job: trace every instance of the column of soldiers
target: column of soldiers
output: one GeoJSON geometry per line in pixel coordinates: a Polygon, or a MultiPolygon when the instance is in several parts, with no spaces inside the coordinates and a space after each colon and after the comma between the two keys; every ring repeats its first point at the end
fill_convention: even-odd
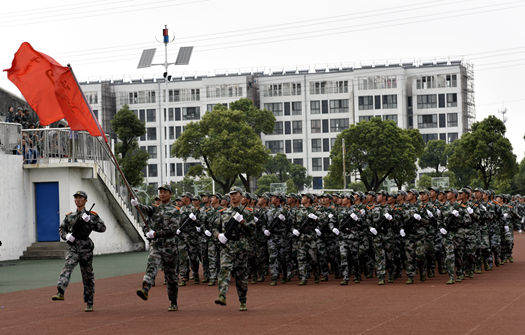
{"type": "MultiPolygon", "coordinates": [[[[330,272],[343,286],[376,276],[378,285],[394,282],[406,273],[406,284],[414,284],[417,277],[422,281],[434,277],[436,272],[449,275],[446,284],[452,284],[512,261],[513,231],[521,232],[525,219],[525,203],[522,197],[496,194],[489,190],[465,188],[441,191],[437,189],[400,191],[396,193],[380,192],[352,192],[344,194],[301,194],[265,193],[259,196],[244,192],[235,186],[228,195],[202,193],[197,196],[187,193],[175,198],[175,202],[163,203],[158,207],[171,206],[159,212],[150,206],[138,205],[152,220],[144,233],[151,241],[150,257],[142,289],[136,293],[146,300],[160,265],[169,276],[173,267],[180,279],[167,278],[169,295],[172,303],[170,310],[177,310],[175,285],[182,286],[192,279],[194,284],[206,283],[210,286],[219,285],[219,296],[215,302],[220,305],[225,305],[231,275],[235,276],[241,311],[246,309],[247,283],[257,284],[269,280],[271,286],[285,284],[297,275],[300,285],[307,285],[309,278],[315,283],[328,280],[330,272]],[[160,221],[170,226],[168,237],[157,240],[153,221],[160,221]],[[162,260],[159,251],[176,255],[175,264],[162,260]],[[202,280],[198,273],[202,265],[202,280]],[[170,247],[158,246],[165,242],[170,247]]],[[[172,194],[168,184],[158,189],[172,194]]]]}

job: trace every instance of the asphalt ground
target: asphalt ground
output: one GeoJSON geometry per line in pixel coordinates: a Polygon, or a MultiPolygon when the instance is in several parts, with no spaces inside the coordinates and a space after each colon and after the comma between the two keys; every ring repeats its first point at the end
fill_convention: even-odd
{"type": "Polygon", "coordinates": [[[358,284],[339,286],[339,280],[332,279],[317,285],[310,283],[303,287],[297,285],[297,280],[272,287],[266,282],[248,286],[248,312],[240,312],[235,287],[231,286],[227,296],[227,306],[219,306],[212,303],[217,296],[217,287],[191,284],[179,289],[179,312],[167,312],[169,304],[161,273],[157,278],[157,285],[151,290],[149,301],[141,301],[135,293],[140,286],[143,272],[103,278],[104,274],[137,267],[144,271],[146,253],[128,254],[96,257],[94,263],[96,279],[95,309],[94,313],[85,313],[82,298],[82,284],[78,282],[71,284],[66,293],[66,301],[53,302],[49,299],[55,292],[54,282],[61,267],[60,263],[44,261],[0,267],[0,282],[4,281],[4,270],[19,272],[20,279],[34,274],[23,269],[42,269],[51,282],[41,283],[45,287],[22,290],[9,289],[10,285],[1,284],[5,293],[0,294],[0,334],[172,334],[180,332],[201,334],[382,334],[525,334],[525,235],[516,235],[513,264],[509,263],[453,285],[445,285],[448,276],[443,275],[412,285],[404,285],[405,277],[385,286],[377,286],[377,279],[368,279],[358,284]],[[102,259],[107,259],[108,263],[104,267],[102,259]]]}

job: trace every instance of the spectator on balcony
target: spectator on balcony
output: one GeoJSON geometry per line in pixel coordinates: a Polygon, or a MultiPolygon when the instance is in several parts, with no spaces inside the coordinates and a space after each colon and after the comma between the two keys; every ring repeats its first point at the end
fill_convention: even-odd
{"type": "Polygon", "coordinates": [[[13,106],[10,106],[7,113],[5,122],[11,123],[15,122],[15,118],[16,114],[13,106]]]}

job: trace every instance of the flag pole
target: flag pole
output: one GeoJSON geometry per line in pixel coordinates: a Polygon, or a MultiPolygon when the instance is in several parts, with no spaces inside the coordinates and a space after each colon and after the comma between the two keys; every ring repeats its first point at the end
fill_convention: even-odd
{"type": "MultiPolygon", "coordinates": [[[[138,199],[128,182],[119,164],[110,147],[107,139],[104,132],[101,127],[97,118],[94,114],[81,88],[70,64],[67,65],[67,66],[71,72],[79,89],[82,95],[84,101],[88,107],[91,114],[95,121],[97,126],[105,141],[104,142],[109,153],[115,165],[125,184],[130,194],[132,199],[138,199]]],[[[145,226],[148,227],[147,221],[144,216],[143,212],[141,211],[140,207],[136,207],[143,221],[145,226]]]]}

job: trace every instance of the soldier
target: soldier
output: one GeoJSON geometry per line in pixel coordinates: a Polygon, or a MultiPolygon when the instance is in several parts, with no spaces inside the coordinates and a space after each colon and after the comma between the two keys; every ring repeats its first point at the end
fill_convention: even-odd
{"type": "Polygon", "coordinates": [[[269,256],[268,258],[267,240],[264,234],[264,228],[267,224],[267,217],[266,213],[270,202],[270,196],[266,193],[258,198],[257,207],[254,213],[256,251],[257,282],[264,282],[264,276],[268,271],[268,264],[269,256]]]}
{"type": "Polygon", "coordinates": [[[271,202],[272,206],[267,212],[267,219],[263,228],[263,233],[268,239],[268,244],[269,262],[271,278],[270,286],[276,286],[279,278],[279,274],[282,273],[281,283],[286,283],[287,279],[287,268],[289,263],[288,259],[289,255],[288,250],[288,236],[287,236],[289,229],[286,210],[281,206],[285,198],[276,193],[272,195],[271,202]]]}
{"type": "Polygon", "coordinates": [[[65,291],[69,283],[71,274],[78,263],[81,271],[84,288],[84,301],[86,304],[85,312],[93,312],[94,286],[94,276],[92,264],[94,246],[93,242],[89,237],[90,233],[94,231],[102,233],[106,230],[106,226],[96,212],[92,211],[86,211],[85,207],[88,197],[84,191],[77,191],[74,195],[74,201],[77,208],[76,212],[67,213],[65,218],[59,228],[60,237],[67,242],[69,246],[67,251],[65,264],[63,269],[59,276],[57,287],[57,294],[51,297],[53,301],[64,300],[65,291]]]}
{"type": "Polygon", "coordinates": [[[427,240],[427,234],[426,227],[428,224],[429,217],[425,210],[417,203],[418,191],[414,190],[411,190],[407,192],[406,200],[408,204],[407,211],[406,209],[404,224],[402,228],[406,235],[405,239],[406,271],[408,278],[406,284],[413,284],[416,271],[416,268],[419,272],[421,281],[425,281],[426,277],[426,254],[428,248],[426,244],[427,240]]]}
{"type": "MultiPolygon", "coordinates": [[[[189,262],[193,276],[194,284],[200,284],[199,273],[200,252],[200,248],[199,244],[200,240],[200,234],[202,230],[200,220],[202,219],[198,216],[200,213],[200,209],[192,206],[191,202],[194,198],[192,194],[187,192],[182,195],[181,199],[184,205],[180,209],[180,225],[176,232],[179,237],[184,243],[184,248],[188,254],[189,258],[189,262]]],[[[183,277],[183,281],[181,286],[184,286],[186,281],[190,279],[187,277],[183,277]]]]}
{"type": "Polygon", "coordinates": [[[214,286],[217,279],[217,275],[220,264],[220,258],[219,247],[217,239],[212,237],[213,225],[219,212],[222,208],[219,204],[222,197],[221,193],[215,193],[210,198],[210,207],[206,213],[206,219],[204,229],[204,234],[208,239],[208,253],[209,271],[210,275],[208,283],[208,286],[214,286]]]}
{"type": "Polygon", "coordinates": [[[177,301],[178,295],[178,256],[176,231],[179,224],[179,217],[176,207],[171,204],[171,186],[167,184],[159,187],[159,197],[162,203],[158,206],[146,206],[141,204],[133,198],[131,202],[132,206],[137,207],[150,218],[150,223],[146,236],[151,242],[151,248],[154,252],[149,255],[146,271],[143,279],[142,288],[136,291],[138,296],[144,300],[148,299],[150,289],[154,282],[154,275],[156,271],[155,260],[151,258],[153,254],[160,258],[161,263],[167,284],[168,297],[171,303],[167,311],[178,311],[177,301]]]}
{"type": "Polygon", "coordinates": [[[443,241],[445,252],[445,265],[450,278],[445,284],[454,284],[455,282],[454,277],[455,273],[454,268],[455,266],[457,276],[455,280],[459,282],[462,280],[461,275],[462,262],[461,247],[460,248],[461,239],[456,236],[458,231],[461,218],[460,207],[456,200],[458,194],[455,189],[445,191],[446,195],[447,201],[442,207],[442,220],[439,226],[440,233],[444,236],[443,241]]]}
{"type": "Polygon", "coordinates": [[[243,192],[239,187],[232,187],[229,193],[231,202],[231,206],[222,210],[215,220],[213,233],[214,237],[218,239],[221,244],[221,258],[219,275],[218,281],[219,295],[215,303],[221,305],[226,305],[226,296],[230,283],[230,278],[233,274],[236,280],[236,286],[240,304],[240,311],[247,311],[247,297],[248,283],[247,260],[247,229],[253,226],[253,222],[247,222],[244,218],[248,214],[240,205],[243,192]]]}
{"type": "Polygon", "coordinates": [[[332,232],[337,236],[339,236],[340,259],[341,271],[343,278],[339,285],[348,285],[350,279],[350,275],[353,274],[355,283],[359,283],[361,279],[359,260],[359,238],[362,222],[359,217],[359,212],[352,204],[353,194],[347,194],[342,200],[342,208],[338,215],[339,228],[335,227],[332,228],[332,232]]]}

